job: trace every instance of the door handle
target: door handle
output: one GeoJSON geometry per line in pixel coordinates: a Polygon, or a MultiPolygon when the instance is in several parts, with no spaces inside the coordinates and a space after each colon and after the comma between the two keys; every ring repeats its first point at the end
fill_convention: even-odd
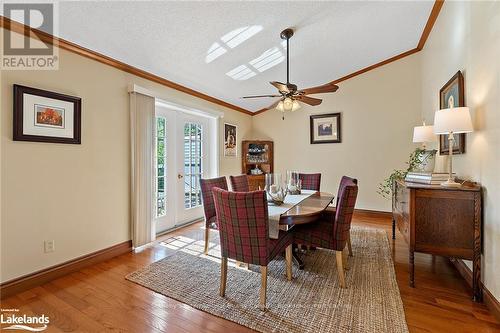
{"type": "Polygon", "coordinates": [[[178,176],[177,174],[178,179],[182,179],[184,176],[183,175],[179,173],[178,176]]]}

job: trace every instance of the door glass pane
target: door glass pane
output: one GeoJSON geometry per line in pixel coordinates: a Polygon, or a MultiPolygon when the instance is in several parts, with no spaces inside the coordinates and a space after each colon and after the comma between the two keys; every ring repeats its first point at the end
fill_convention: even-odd
{"type": "Polygon", "coordinates": [[[185,173],[184,182],[184,204],[185,208],[193,208],[201,205],[201,193],[199,184],[199,180],[201,177],[203,172],[202,161],[202,125],[195,123],[186,123],[184,127],[184,175],[185,173]]]}
{"type": "Polygon", "coordinates": [[[167,170],[166,159],[166,145],[167,139],[166,134],[166,119],[161,117],[156,117],[155,149],[155,167],[156,209],[155,208],[156,217],[161,217],[166,215],[166,174],[167,170]]]}

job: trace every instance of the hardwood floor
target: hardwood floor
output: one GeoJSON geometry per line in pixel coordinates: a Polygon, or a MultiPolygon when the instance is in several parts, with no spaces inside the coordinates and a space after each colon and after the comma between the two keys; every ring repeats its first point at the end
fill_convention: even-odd
{"type": "MultiPolygon", "coordinates": [[[[79,271],[6,299],[1,304],[2,309],[9,308],[18,308],[21,315],[45,314],[50,317],[49,327],[45,332],[99,332],[103,331],[126,332],[251,332],[251,330],[220,318],[208,314],[123,279],[125,275],[154,261],[162,259],[177,248],[195,240],[202,239],[204,231],[200,222],[164,236],[153,246],[134,254],[126,254],[79,271]]],[[[415,254],[415,268],[416,288],[409,288],[408,283],[408,253],[406,244],[399,233],[394,242],[391,238],[391,223],[389,218],[374,217],[369,214],[356,214],[352,224],[385,229],[392,245],[397,278],[404,305],[406,317],[410,332],[500,332],[500,325],[488,311],[484,305],[472,302],[470,289],[447,259],[423,254],[415,254]]]]}

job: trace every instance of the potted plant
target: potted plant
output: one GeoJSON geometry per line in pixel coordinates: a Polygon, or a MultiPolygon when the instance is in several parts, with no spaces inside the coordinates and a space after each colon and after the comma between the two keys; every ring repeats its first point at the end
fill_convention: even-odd
{"type": "Polygon", "coordinates": [[[377,193],[383,197],[387,199],[391,199],[392,195],[393,185],[396,180],[404,179],[409,172],[415,171],[419,171],[423,170],[428,163],[429,158],[433,160],[436,150],[430,151],[419,147],[409,156],[409,160],[406,162],[407,168],[403,170],[401,169],[394,169],[392,173],[382,182],[379,185],[377,193]]]}

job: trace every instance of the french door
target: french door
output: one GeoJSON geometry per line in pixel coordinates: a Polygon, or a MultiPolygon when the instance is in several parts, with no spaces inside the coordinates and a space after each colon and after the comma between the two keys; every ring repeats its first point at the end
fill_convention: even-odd
{"type": "Polygon", "coordinates": [[[156,233],[161,232],[203,217],[203,211],[200,184],[200,179],[209,176],[212,163],[211,156],[215,152],[210,149],[211,136],[216,126],[212,126],[208,118],[189,114],[157,106],[156,110],[155,161],[155,213],[156,233]]]}

